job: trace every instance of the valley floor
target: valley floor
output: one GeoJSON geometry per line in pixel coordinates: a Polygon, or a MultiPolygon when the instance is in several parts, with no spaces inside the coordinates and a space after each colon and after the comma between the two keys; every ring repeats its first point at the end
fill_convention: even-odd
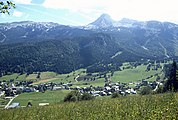
{"type": "MultiPolygon", "coordinates": [[[[118,92],[119,89],[124,95],[126,91],[128,91],[130,95],[133,90],[136,87],[140,86],[141,89],[142,85],[142,81],[145,80],[151,83],[152,81],[156,81],[156,80],[159,76],[160,80],[162,76],[162,68],[158,68],[157,70],[153,70],[155,65],[151,66],[149,71],[146,71],[149,65],[138,65],[137,67],[133,67],[130,63],[125,63],[120,67],[122,71],[115,71],[113,76],[110,72],[106,73],[106,77],[102,74],[103,75],[99,75],[102,73],[92,73],[92,75],[87,75],[86,70],[87,69],[80,69],[75,71],[68,74],[59,74],[52,72],[41,72],[40,75],[40,79],[37,79],[37,73],[34,73],[27,76],[26,74],[18,75],[20,74],[15,73],[11,75],[7,75],[2,77],[0,77],[0,82],[8,85],[9,89],[15,89],[16,92],[18,89],[31,90],[29,94],[29,91],[24,91],[16,98],[11,102],[9,102],[9,99],[5,99],[4,95],[0,97],[1,101],[0,102],[0,108],[4,108],[7,103],[20,103],[21,107],[27,106],[27,103],[30,102],[34,105],[32,106],[37,106],[41,103],[45,103],[54,104],[59,103],[63,100],[67,93],[74,89],[79,91],[82,92],[83,88],[87,89],[88,88],[93,88],[87,92],[89,92],[94,96],[99,96],[110,95],[112,94],[111,89],[112,88],[118,92]],[[28,87],[24,87],[27,85],[18,85],[16,84],[24,81],[28,82],[30,81],[34,82],[30,85],[34,85],[30,88],[28,87]],[[46,92],[44,93],[38,89],[34,89],[34,87],[38,87],[42,86],[44,85],[48,86],[46,92]],[[50,82],[51,82],[55,83],[55,87],[54,85],[52,92],[51,90],[52,88],[50,82]],[[105,86],[104,88],[105,83],[109,83],[108,82],[112,83],[109,87],[105,86]],[[14,80],[13,85],[9,80],[14,80]],[[72,86],[67,86],[68,84],[72,84],[72,86]],[[124,88],[120,89],[122,88],[117,89],[120,86],[124,88]],[[83,78],[87,78],[88,77],[87,81],[83,78]],[[115,84],[118,83],[117,85],[115,84]]],[[[134,90],[135,95],[138,92],[134,90]]],[[[161,64],[162,67],[165,64],[161,64]]],[[[1,92],[5,94],[5,91],[1,92]]]]}

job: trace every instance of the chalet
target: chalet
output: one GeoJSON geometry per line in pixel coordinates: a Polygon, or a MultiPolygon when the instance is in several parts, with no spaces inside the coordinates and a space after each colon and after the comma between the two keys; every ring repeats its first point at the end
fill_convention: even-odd
{"type": "Polygon", "coordinates": [[[103,96],[107,95],[107,93],[103,91],[102,92],[101,90],[100,95],[103,96]]]}
{"type": "Polygon", "coordinates": [[[112,93],[113,92],[108,92],[107,95],[111,95],[112,93]]]}
{"type": "Polygon", "coordinates": [[[130,92],[133,94],[137,94],[137,92],[133,89],[131,87],[130,92]]]}
{"type": "Polygon", "coordinates": [[[11,105],[6,108],[9,109],[20,107],[20,103],[12,103],[11,105]]]}
{"type": "Polygon", "coordinates": [[[26,87],[24,89],[23,87],[23,92],[34,92],[34,88],[26,87]]]}
{"type": "Polygon", "coordinates": [[[56,86],[52,88],[54,89],[52,90],[62,90],[64,88],[60,86],[56,86]]]}
{"type": "Polygon", "coordinates": [[[126,90],[125,93],[130,94],[131,93],[130,90],[126,90]]]}
{"type": "Polygon", "coordinates": [[[104,88],[108,91],[112,90],[111,89],[111,87],[107,86],[104,88]]]}
{"type": "Polygon", "coordinates": [[[142,84],[143,86],[147,86],[148,85],[148,81],[144,80],[142,80],[142,84]]]}
{"type": "Polygon", "coordinates": [[[157,85],[158,85],[156,81],[155,81],[151,83],[150,82],[150,86],[154,89],[155,89],[157,85]]]}
{"type": "Polygon", "coordinates": [[[39,106],[48,106],[50,104],[48,103],[39,103],[39,106]]]}

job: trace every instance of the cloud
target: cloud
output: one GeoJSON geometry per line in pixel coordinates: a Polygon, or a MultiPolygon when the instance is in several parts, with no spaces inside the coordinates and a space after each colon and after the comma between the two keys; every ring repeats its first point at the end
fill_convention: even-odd
{"type": "Polygon", "coordinates": [[[15,4],[31,4],[32,0],[13,0],[15,4]]]}
{"type": "Polygon", "coordinates": [[[107,13],[111,15],[114,19],[120,19],[124,17],[133,18],[131,19],[148,20],[152,19],[164,21],[169,20],[178,19],[178,18],[176,18],[178,11],[177,4],[177,0],[45,0],[43,4],[42,5],[47,8],[58,9],[65,9],[70,11],[71,12],[78,12],[84,15],[99,15],[103,13],[107,13]]]}
{"type": "MultiPolygon", "coordinates": [[[[90,12],[94,10],[98,10],[95,8],[97,8],[101,1],[101,0],[45,0],[43,4],[44,7],[56,9],[66,9],[70,10],[74,12],[82,11],[83,12],[90,12]]],[[[107,0],[102,0],[104,1],[105,1],[107,0]]]]}
{"type": "MultiPolygon", "coordinates": [[[[66,19],[65,17],[59,16],[55,14],[51,14],[50,12],[45,12],[47,11],[43,10],[36,9],[22,5],[18,6],[21,8],[19,9],[22,9],[26,11],[28,11],[28,15],[26,12],[27,16],[26,14],[25,18],[30,18],[32,14],[33,16],[34,14],[34,13],[39,15],[39,18],[41,16],[45,16],[45,17],[54,19],[58,20],[67,21],[69,23],[71,23],[75,25],[78,24],[76,25],[80,25],[80,23],[78,22],[72,21],[74,20],[66,19]]],[[[46,20],[48,20],[47,18],[46,20]]]]}
{"type": "Polygon", "coordinates": [[[18,17],[20,17],[24,14],[22,12],[18,11],[14,11],[13,14],[13,16],[18,17]]]}

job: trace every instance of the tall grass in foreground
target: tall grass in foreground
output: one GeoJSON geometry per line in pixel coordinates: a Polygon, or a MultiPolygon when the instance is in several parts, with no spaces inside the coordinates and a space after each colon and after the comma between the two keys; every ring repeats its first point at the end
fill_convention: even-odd
{"type": "Polygon", "coordinates": [[[165,94],[156,95],[140,96],[133,96],[123,97],[116,99],[107,98],[105,99],[99,100],[101,99],[96,99],[92,101],[86,101],[74,103],[66,103],[43,107],[38,107],[24,108],[0,111],[0,114],[1,120],[55,120],[53,119],[60,120],[111,120],[109,119],[118,120],[139,120],[148,119],[153,120],[157,119],[162,120],[171,120],[175,119],[176,120],[178,117],[178,95],[177,93],[171,94],[173,93],[169,93],[165,94]]]}

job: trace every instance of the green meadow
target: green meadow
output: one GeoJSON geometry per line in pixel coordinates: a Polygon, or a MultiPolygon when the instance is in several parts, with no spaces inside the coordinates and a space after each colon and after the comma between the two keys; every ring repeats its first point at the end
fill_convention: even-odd
{"type": "MultiPolygon", "coordinates": [[[[66,83],[71,82],[75,85],[73,87],[79,86],[82,87],[86,87],[91,85],[94,86],[103,86],[104,84],[105,79],[97,77],[95,81],[89,81],[91,80],[85,81],[78,81],[78,83],[75,79],[78,75],[83,76],[87,75],[86,74],[85,71],[87,70],[85,69],[80,69],[78,70],[77,70],[68,74],[59,74],[52,72],[41,72],[40,74],[40,78],[37,78],[37,72],[36,74],[34,73],[27,76],[24,74],[20,75],[15,73],[16,74],[8,75],[4,76],[0,78],[0,81],[4,80],[8,81],[11,79],[22,81],[26,80],[29,81],[29,80],[33,81],[33,85],[37,85],[38,84],[51,82],[58,83],[66,83]],[[87,86],[86,84],[87,82],[87,86]]],[[[157,71],[151,69],[151,70],[147,72],[145,71],[147,66],[146,65],[142,65],[138,66],[135,68],[126,68],[130,66],[130,64],[125,62],[121,68],[121,71],[115,71],[113,76],[110,78],[111,82],[119,82],[124,83],[135,82],[139,82],[144,79],[148,80],[149,81],[155,81],[156,79],[155,73],[156,74],[158,74],[161,78],[161,74],[162,74],[160,67],[157,71]],[[123,69],[124,68],[126,69],[123,69]],[[148,78],[150,79],[147,79],[148,78]]],[[[109,73],[107,73],[107,75],[112,75],[109,73]]],[[[95,74],[99,74],[97,73],[92,73],[95,74]]]]}
{"type": "Polygon", "coordinates": [[[21,108],[5,110],[0,111],[1,120],[20,120],[18,119],[27,120],[176,120],[178,117],[177,110],[178,112],[178,94],[176,93],[167,93],[165,94],[152,95],[140,96],[141,95],[135,96],[129,96],[112,99],[112,98],[101,99],[97,99],[90,101],[77,102],[67,103],[62,103],[41,107],[36,107],[34,106],[30,108],[21,108]]]}
{"type": "Polygon", "coordinates": [[[47,103],[52,104],[61,103],[59,102],[63,101],[64,97],[71,91],[62,90],[58,90],[56,91],[47,91],[44,93],[39,92],[25,93],[21,94],[13,100],[13,102],[17,102],[20,103],[21,106],[26,106],[28,102],[30,102],[33,104],[31,105],[38,106],[40,102],[41,103],[47,103]]]}

